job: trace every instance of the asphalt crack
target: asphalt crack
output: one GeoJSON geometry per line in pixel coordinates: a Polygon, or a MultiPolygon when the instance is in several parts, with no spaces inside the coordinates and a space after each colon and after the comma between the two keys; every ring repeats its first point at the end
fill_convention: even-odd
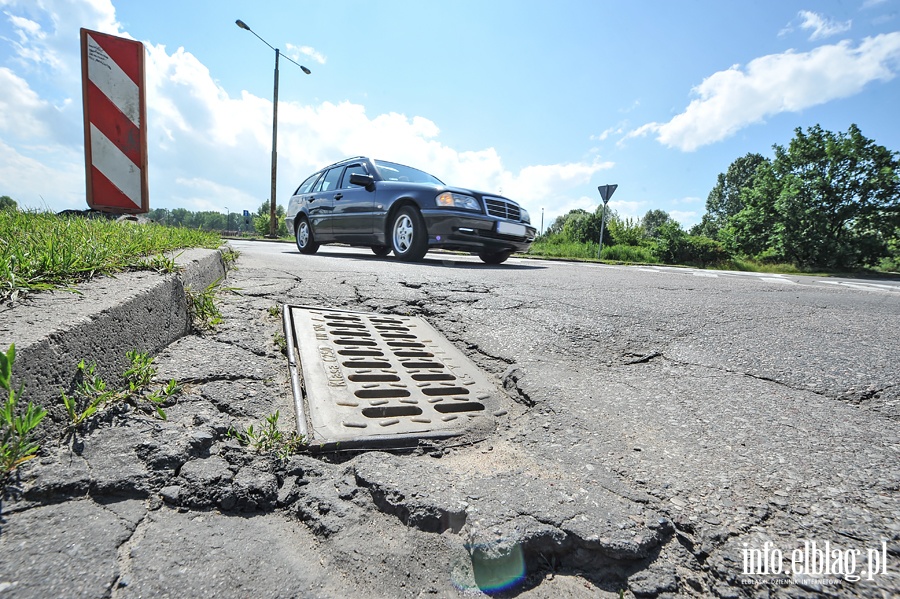
{"type": "Polygon", "coordinates": [[[108,590],[108,596],[114,599],[123,596],[124,591],[129,585],[134,574],[132,556],[132,549],[142,541],[151,522],[150,513],[149,511],[144,514],[142,519],[135,525],[128,538],[123,541],[117,548],[117,555],[116,564],[119,570],[118,574],[112,582],[108,590]]]}

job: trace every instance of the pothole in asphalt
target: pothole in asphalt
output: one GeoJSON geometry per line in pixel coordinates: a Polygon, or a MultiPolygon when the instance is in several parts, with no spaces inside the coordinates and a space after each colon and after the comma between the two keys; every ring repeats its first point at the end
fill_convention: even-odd
{"type": "Polygon", "coordinates": [[[283,312],[289,366],[299,429],[313,447],[324,449],[351,448],[388,448],[424,439],[452,437],[493,426],[496,420],[506,414],[500,399],[501,393],[475,365],[449,341],[421,318],[350,311],[318,307],[285,305],[283,312]]]}

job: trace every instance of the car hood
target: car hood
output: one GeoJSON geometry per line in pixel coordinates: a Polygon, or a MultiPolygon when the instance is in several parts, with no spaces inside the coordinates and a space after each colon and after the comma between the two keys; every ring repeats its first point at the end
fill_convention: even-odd
{"type": "Polygon", "coordinates": [[[519,205],[519,203],[500,194],[496,193],[490,193],[477,190],[470,188],[466,188],[451,186],[435,186],[439,193],[446,191],[460,194],[473,196],[478,198],[487,197],[503,199],[514,204],[519,205]]]}

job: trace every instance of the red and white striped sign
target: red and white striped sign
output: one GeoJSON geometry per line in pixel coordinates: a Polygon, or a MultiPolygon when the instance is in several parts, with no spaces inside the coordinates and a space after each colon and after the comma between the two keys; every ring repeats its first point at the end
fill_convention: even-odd
{"type": "Polygon", "coordinates": [[[82,70],[87,190],[87,203],[92,209],[117,213],[145,213],[149,211],[147,167],[147,149],[144,65],[144,48],[142,43],[81,28],[82,70]]]}

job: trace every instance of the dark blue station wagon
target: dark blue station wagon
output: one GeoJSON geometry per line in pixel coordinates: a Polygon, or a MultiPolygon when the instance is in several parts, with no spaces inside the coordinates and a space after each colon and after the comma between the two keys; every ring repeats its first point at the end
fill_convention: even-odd
{"type": "Polygon", "coordinates": [[[448,186],[434,176],[417,169],[395,163],[356,156],[328,166],[308,178],[297,188],[288,206],[286,222],[296,239],[298,249],[305,254],[315,253],[321,244],[336,243],[368,247],[378,256],[386,256],[392,251],[401,261],[419,261],[432,247],[476,253],[487,264],[501,264],[514,252],[526,252],[536,236],[536,229],[531,226],[528,213],[515,202],[503,196],[448,186]]]}

